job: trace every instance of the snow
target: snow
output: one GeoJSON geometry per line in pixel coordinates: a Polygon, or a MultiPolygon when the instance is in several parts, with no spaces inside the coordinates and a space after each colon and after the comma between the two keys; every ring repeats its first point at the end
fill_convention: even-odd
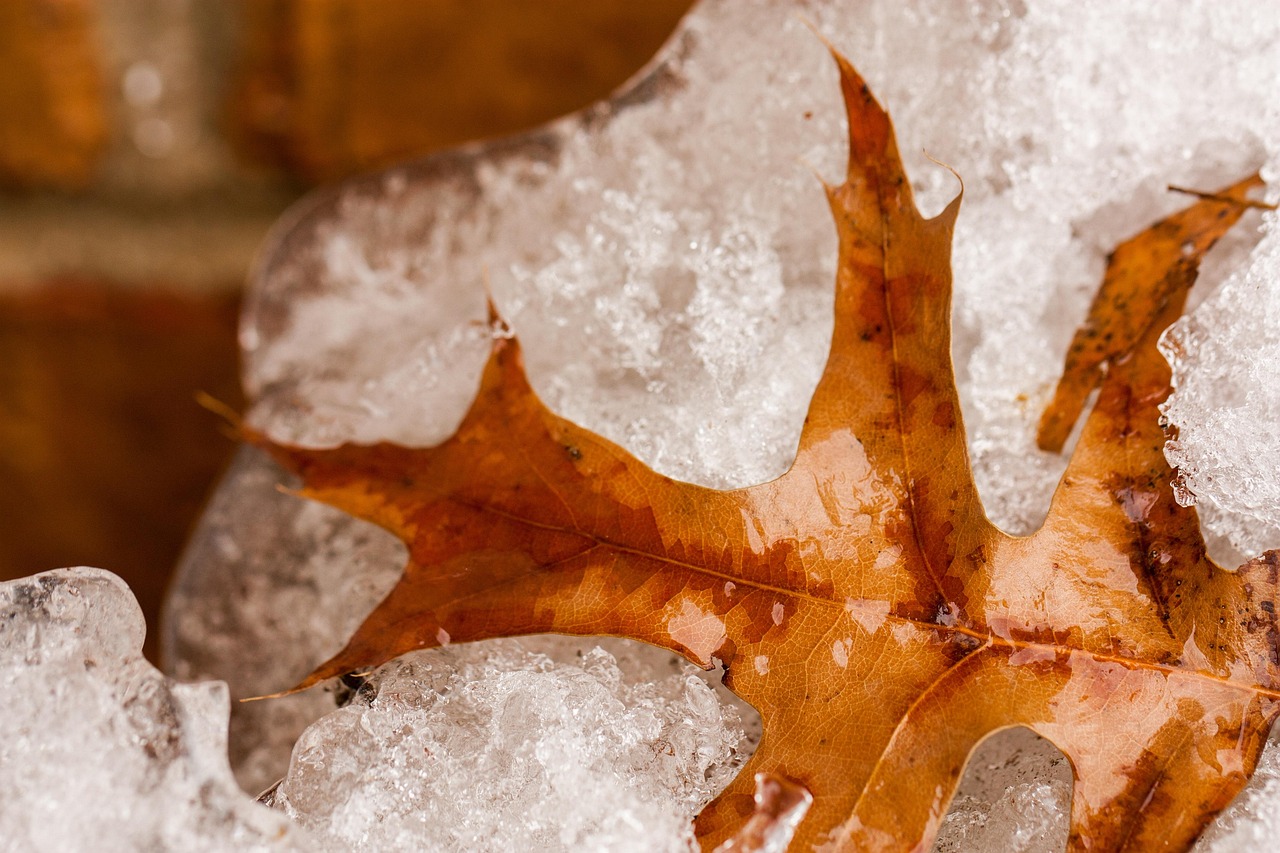
{"type": "MultiPolygon", "coordinates": [[[[581,644],[565,638],[548,638],[543,647],[573,661],[559,663],[512,640],[408,655],[374,673],[357,691],[351,704],[311,725],[295,747],[290,770],[269,801],[327,842],[328,849],[506,851],[522,848],[551,851],[599,850],[674,853],[694,850],[691,818],[737,773],[747,752],[736,706],[718,702],[714,690],[684,662],[672,657],[658,670],[644,657],[629,660],[625,675],[614,656],[598,646],[574,659],[581,644]]],[[[632,645],[612,643],[626,657],[632,645]]]]}

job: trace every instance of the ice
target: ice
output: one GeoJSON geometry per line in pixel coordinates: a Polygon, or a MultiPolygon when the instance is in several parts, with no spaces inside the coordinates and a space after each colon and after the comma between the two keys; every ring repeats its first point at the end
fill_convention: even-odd
{"type": "Polygon", "coordinates": [[[98,569],[81,568],[55,571],[0,584],[0,811],[0,837],[6,850],[232,850],[299,851],[309,849],[308,836],[280,815],[254,802],[236,786],[227,761],[225,730],[229,702],[224,684],[178,684],[163,676],[141,657],[144,622],[139,606],[119,577],[98,569]]]}
{"type": "MultiPolygon", "coordinates": [[[[957,168],[967,190],[956,234],[955,359],[980,491],[992,518],[1015,533],[1038,525],[1065,459],[1036,451],[1031,433],[1112,246],[1185,202],[1165,185],[1218,188],[1259,167],[1280,178],[1280,15],[1252,2],[908,2],[897,0],[706,0],[628,93],[529,136],[479,146],[326,189],[281,222],[254,276],[243,337],[252,422],[279,438],[320,444],[387,439],[422,445],[449,435],[471,398],[487,344],[481,323],[485,283],[524,343],[534,386],[557,411],[611,438],[663,472],[712,486],[744,485],[774,477],[788,466],[830,335],[835,236],[814,174],[837,179],[845,151],[834,71],[810,24],[850,56],[891,109],[922,206],[936,211],[957,192],[956,180],[921,149],[957,168]]],[[[396,576],[404,553],[382,533],[272,490],[281,475],[248,451],[224,485],[188,556],[174,597],[168,647],[182,677],[225,679],[236,697],[280,689],[335,650],[396,576]]],[[[1196,293],[1204,302],[1168,337],[1179,389],[1167,410],[1180,435],[1169,456],[1182,467],[1181,494],[1200,501],[1220,554],[1280,546],[1280,447],[1272,425],[1280,420],[1276,216],[1250,213],[1207,263],[1196,293]]],[[[290,741],[332,701],[321,694],[237,708],[232,734],[238,777],[252,789],[284,774],[290,741]]],[[[1049,763],[1031,761],[1014,799],[984,795],[973,776],[951,824],[997,849],[1026,829],[1030,851],[1054,799],[1049,763]]],[[[590,641],[551,657],[568,667],[590,641]]]]}
{"type": "MultiPolygon", "coordinates": [[[[373,850],[564,851],[597,850],[650,852],[694,850],[691,817],[735,775],[741,764],[743,732],[735,707],[721,704],[710,686],[676,657],[659,672],[634,659],[625,675],[612,654],[597,646],[570,663],[559,663],[512,640],[408,655],[376,671],[357,690],[351,704],[323,718],[306,731],[295,748],[289,773],[268,799],[335,850],[373,850]]],[[[561,650],[577,651],[577,642],[560,639],[561,650]]]]}
{"type": "MultiPolygon", "coordinates": [[[[276,491],[280,474],[243,450],[226,477],[236,488],[223,488],[213,497],[191,546],[195,560],[218,566],[218,572],[186,570],[168,602],[166,657],[175,675],[185,680],[220,678],[229,682],[234,699],[270,694],[299,681],[322,655],[336,650],[398,577],[406,555],[400,543],[371,525],[276,491]]],[[[308,724],[335,706],[332,698],[320,690],[269,701],[234,705],[230,728],[230,760],[242,787],[255,794],[282,777],[294,742],[308,724]]]]}
{"type": "Polygon", "coordinates": [[[1165,408],[1166,416],[1179,427],[1179,437],[1167,445],[1167,457],[1180,468],[1179,497],[1185,503],[1197,502],[1211,530],[1244,555],[1255,554],[1280,542],[1280,445],[1274,426],[1280,422],[1280,291],[1280,235],[1275,230],[1275,214],[1266,215],[1271,230],[1258,247],[1250,264],[1227,281],[1213,298],[1170,330],[1163,349],[1174,366],[1178,391],[1165,408]]]}
{"type": "Polygon", "coordinates": [[[961,788],[941,826],[934,849],[935,853],[967,853],[971,851],[1003,851],[1007,853],[1057,853],[1066,849],[1071,789],[1071,770],[1065,757],[1049,743],[1025,729],[1013,729],[997,733],[980,744],[967,766],[961,788]]]}

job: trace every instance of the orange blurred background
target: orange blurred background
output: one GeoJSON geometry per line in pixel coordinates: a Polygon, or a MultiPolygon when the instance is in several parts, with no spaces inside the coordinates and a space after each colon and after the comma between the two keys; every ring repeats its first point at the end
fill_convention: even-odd
{"type": "Polygon", "coordinates": [[[205,497],[234,447],[194,398],[202,390],[239,408],[235,333],[240,290],[257,244],[273,220],[308,187],[465,141],[517,132],[605,97],[643,65],[667,37],[692,0],[243,0],[3,0],[0,4],[0,243],[0,580],[80,563],[111,569],[131,583],[153,628],[167,578],[205,497]]]}

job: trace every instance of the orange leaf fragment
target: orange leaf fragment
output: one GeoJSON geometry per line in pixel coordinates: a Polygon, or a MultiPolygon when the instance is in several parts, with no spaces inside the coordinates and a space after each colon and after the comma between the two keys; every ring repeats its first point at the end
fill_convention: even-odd
{"type": "Polygon", "coordinates": [[[1041,427],[1042,446],[1061,446],[1094,384],[1101,389],[1041,531],[1012,538],[988,522],[974,486],[950,358],[950,248],[959,197],[933,220],[918,214],[888,118],[855,70],[837,55],[850,129],[848,179],[827,189],[840,246],[833,344],[790,471],[770,483],[725,492],[660,476],[618,447],[547,410],[528,385],[517,339],[496,333],[475,403],[454,436],[436,447],[411,449],[388,443],[308,450],[249,436],[302,478],[304,494],[385,526],[409,545],[410,559],[401,580],[341,651],[295,689],[375,665],[415,648],[542,632],[621,635],[673,650],[707,669],[722,661],[727,684],[763,716],[763,740],[738,778],[697,819],[704,848],[744,849],[788,811],[752,798],[756,775],[800,786],[813,798],[790,849],[927,850],[972,750],[984,737],[1007,726],[1028,726],[1061,748],[1075,771],[1069,846],[1089,850],[1185,849],[1248,779],[1277,710],[1276,551],[1226,573],[1207,559],[1195,512],[1174,502],[1157,407],[1168,393],[1169,369],[1155,347],[1158,334],[1177,316],[1201,255],[1242,215],[1253,178],[1199,201],[1118,249],[1088,323],[1069,355],[1062,386],[1041,427]]]}

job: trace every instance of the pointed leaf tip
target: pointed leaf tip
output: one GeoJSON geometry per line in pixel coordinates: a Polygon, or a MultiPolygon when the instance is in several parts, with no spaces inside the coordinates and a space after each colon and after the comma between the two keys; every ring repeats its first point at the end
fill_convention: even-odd
{"type": "Polygon", "coordinates": [[[355,671],[354,669],[333,666],[338,659],[337,657],[326,662],[306,676],[303,680],[286,690],[260,697],[255,697],[251,700],[280,698],[307,691],[318,685],[335,678],[338,678],[355,671]]]}
{"type": "Polygon", "coordinates": [[[1167,190],[1171,192],[1188,195],[1207,201],[1217,201],[1245,208],[1269,211],[1277,211],[1277,205],[1258,200],[1245,197],[1245,193],[1252,189],[1266,186],[1259,173],[1255,173],[1237,184],[1223,191],[1215,192],[1208,192],[1172,184],[1167,185],[1167,190]]]}
{"type": "Polygon", "coordinates": [[[950,164],[933,156],[926,148],[923,152],[925,157],[935,164],[949,171],[955,177],[960,187],[956,195],[947,205],[937,218],[945,218],[954,223],[965,193],[964,179],[958,170],[950,164]]]}
{"type": "MultiPolygon", "coordinates": [[[[846,109],[849,144],[849,171],[851,175],[889,155],[891,160],[896,160],[897,156],[892,124],[887,112],[874,95],[865,79],[842,53],[828,46],[839,71],[841,90],[846,109]]],[[[894,170],[901,170],[898,164],[894,170]]]]}
{"type": "Polygon", "coordinates": [[[195,402],[201,407],[224,420],[229,426],[238,432],[243,426],[243,418],[241,414],[225,402],[202,390],[197,390],[194,396],[195,402]]]}
{"type": "Polygon", "coordinates": [[[847,115],[850,122],[850,135],[854,134],[854,120],[855,114],[860,116],[867,112],[882,115],[887,121],[887,114],[873,94],[865,80],[849,60],[819,29],[816,24],[804,16],[798,16],[826,48],[837,68],[840,79],[841,90],[845,100],[847,115]]]}
{"type": "Polygon", "coordinates": [[[491,294],[486,294],[487,317],[486,321],[496,349],[500,343],[514,339],[515,335],[509,324],[500,312],[491,294]]]}

